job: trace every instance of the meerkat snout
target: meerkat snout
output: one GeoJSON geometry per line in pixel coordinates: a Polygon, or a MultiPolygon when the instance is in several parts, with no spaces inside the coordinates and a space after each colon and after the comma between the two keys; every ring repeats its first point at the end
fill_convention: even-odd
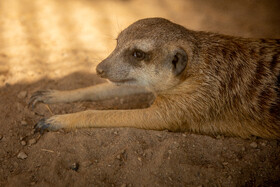
{"type": "Polygon", "coordinates": [[[103,78],[108,78],[106,76],[106,72],[105,71],[103,66],[102,68],[101,62],[96,68],[97,75],[98,75],[103,78]]]}

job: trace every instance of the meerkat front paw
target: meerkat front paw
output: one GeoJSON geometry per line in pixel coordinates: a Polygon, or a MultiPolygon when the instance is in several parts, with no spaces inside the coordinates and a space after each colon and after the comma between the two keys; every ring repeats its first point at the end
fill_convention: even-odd
{"type": "Polygon", "coordinates": [[[44,103],[49,104],[47,103],[52,103],[55,97],[55,95],[56,95],[58,94],[56,93],[60,91],[52,90],[40,90],[42,91],[38,91],[34,93],[33,93],[29,101],[28,105],[33,107],[31,108],[33,108],[37,105],[36,104],[41,102],[44,103]]]}
{"type": "Polygon", "coordinates": [[[54,116],[53,116],[49,118],[44,118],[39,121],[35,126],[35,128],[36,132],[40,132],[41,134],[45,131],[56,131],[62,128],[64,128],[64,124],[63,120],[59,119],[63,116],[61,115],[56,115],[54,116]]]}

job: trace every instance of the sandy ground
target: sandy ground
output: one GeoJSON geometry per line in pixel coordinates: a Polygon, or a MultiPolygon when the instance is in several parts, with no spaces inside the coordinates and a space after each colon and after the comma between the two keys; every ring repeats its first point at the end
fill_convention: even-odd
{"type": "Polygon", "coordinates": [[[214,137],[184,133],[160,132],[126,128],[96,129],[85,129],[70,131],[49,132],[42,135],[34,132],[33,126],[39,119],[56,114],[69,113],[89,109],[102,109],[137,108],[146,107],[149,100],[146,96],[134,96],[93,103],[83,102],[72,104],[55,104],[47,106],[40,103],[33,112],[27,106],[28,100],[33,91],[49,88],[66,90],[83,87],[104,82],[95,75],[95,66],[111,52],[115,45],[115,39],[120,31],[136,20],[147,17],[165,17],[194,30],[203,30],[247,37],[263,37],[280,38],[280,3],[276,0],[259,1],[255,0],[222,1],[214,0],[205,1],[201,0],[109,0],[105,1],[91,0],[35,0],[0,0],[0,186],[157,186],[280,186],[280,141],[254,138],[249,140],[222,136],[214,137]]]}

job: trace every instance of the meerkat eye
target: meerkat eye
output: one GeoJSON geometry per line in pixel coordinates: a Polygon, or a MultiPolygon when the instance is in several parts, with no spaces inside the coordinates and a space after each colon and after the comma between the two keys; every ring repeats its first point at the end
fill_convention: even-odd
{"type": "Polygon", "coordinates": [[[135,50],[132,55],[134,56],[132,57],[134,57],[138,60],[143,60],[145,57],[145,53],[144,52],[139,50],[135,50]]]}
{"type": "Polygon", "coordinates": [[[177,62],[178,64],[179,59],[177,55],[175,55],[172,61],[173,66],[176,68],[177,62]]]}

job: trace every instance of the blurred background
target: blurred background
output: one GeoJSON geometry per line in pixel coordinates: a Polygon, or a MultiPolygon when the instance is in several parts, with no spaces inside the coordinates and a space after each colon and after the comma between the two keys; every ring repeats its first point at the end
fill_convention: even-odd
{"type": "Polygon", "coordinates": [[[252,0],[139,0],[16,0],[0,0],[0,86],[17,83],[18,81],[31,82],[38,80],[44,77],[54,78],[59,78],[78,71],[85,71],[91,73],[95,73],[95,66],[112,51],[116,43],[115,40],[119,32],[138,19],[149,17],[164,17],[182,25],[190,29],[197,30],[211,31],[225,34],[248,37],[265,37],[280,38],[280,4],[278,0],[268,0],[264,1],[252,0]]]}

